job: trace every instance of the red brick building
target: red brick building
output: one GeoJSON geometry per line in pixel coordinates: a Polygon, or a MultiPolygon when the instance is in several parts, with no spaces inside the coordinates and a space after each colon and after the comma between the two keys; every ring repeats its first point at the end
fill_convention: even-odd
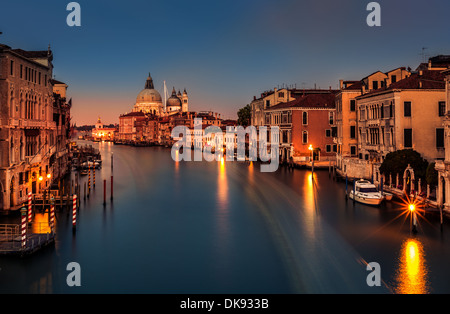
{"type": "Polygon", "coordinates": [[[287,160],[292,156],[296,162],[308,162],[313,155],[316,161],[335,160],[336,150],[336,144],[333,143],[333,135],[335,131],[335,91],[325,93],[309,94],[300,97],[292,101],[284,103],[271,107],[266,114],[266,121],[271,123],[265,125],[280,127],[280,161],[287,160]]]}

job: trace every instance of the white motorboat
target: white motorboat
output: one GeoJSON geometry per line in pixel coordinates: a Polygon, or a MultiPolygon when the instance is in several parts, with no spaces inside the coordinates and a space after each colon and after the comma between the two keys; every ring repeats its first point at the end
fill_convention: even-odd
{"type": "Polygon", "coordinates": [[[376,206],[380,205],[384,198],[381,192],[377,189],[375,185],[370,182],[366,180],[361,179],[357,181],[356,180],[354,189],[351,190],[349,194],[349,198],[361,203],[368,205],[372,205],[376,206]]]}

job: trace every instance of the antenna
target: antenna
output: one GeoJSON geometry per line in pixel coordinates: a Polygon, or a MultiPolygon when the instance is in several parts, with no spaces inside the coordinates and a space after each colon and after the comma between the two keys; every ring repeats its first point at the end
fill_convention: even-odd
{"type": "Polygon", "coordinates": [[[419,55],[423,56],[422,57],[422,63],[426,62],[426,57],[428,57],[428,56],[425,52],[425,50],[429,49],[426,47],[422,47],[422,51],[419,55]]]}

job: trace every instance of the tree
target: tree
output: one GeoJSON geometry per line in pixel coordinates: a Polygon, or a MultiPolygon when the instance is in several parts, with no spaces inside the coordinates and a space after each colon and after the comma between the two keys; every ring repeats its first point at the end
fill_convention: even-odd
{"type": "Polygon", "coordinates": [[[249,104],[244,107],[238,110],[240,111],[237,112],[238,118],[238,125],[244,126],[245,127],[251,124],[251,108],[250,104],[249,104]]]}
{"type": "Polygon", "coordinates": [[[435,168],[435,163],[433,162],[434,163],[430,163],[426,171],[426,182],[431,186],[437,186],[438,184],[438,172],[435,168]]]}
{"type": "Polygon", "coordinates": [[[387,154],[385,159],[380,167],[380,172],[386,176],[390,174],[394,176],[399,173],[400,179],[402,176],[409,163],[409,165],[413,168],[416,180],[420,178],[425,181],[428,164],[427,161],[423,159],[419,153],[411,149],[406,149],[393,152],[387,154]]]}

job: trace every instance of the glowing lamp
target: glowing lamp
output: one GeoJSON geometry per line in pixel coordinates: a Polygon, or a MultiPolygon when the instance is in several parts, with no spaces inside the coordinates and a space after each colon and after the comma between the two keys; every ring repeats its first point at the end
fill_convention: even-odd
{"type": "Polygon", "coordinates": [[[311,152],[313,149],[312,145],[310,144],[308,148],[311,152]]]}
{"type": "Polygon", "coordinates": [[[49,179],[51,178],[51,174],[49,172],[47,175],[48,180],[49,179]]]}
{"type": "Polygon", "coordinates": [[[416,211],[415,210],[415,205],[414,204],[410,204],[408,207],[408,209],[412,212],[416,211]]]}
{"type": "Polygon", "coordinates": [[[43,179],[43,177],[41,175],[39,178],[39,181],[42,181],[43,179]]]}

